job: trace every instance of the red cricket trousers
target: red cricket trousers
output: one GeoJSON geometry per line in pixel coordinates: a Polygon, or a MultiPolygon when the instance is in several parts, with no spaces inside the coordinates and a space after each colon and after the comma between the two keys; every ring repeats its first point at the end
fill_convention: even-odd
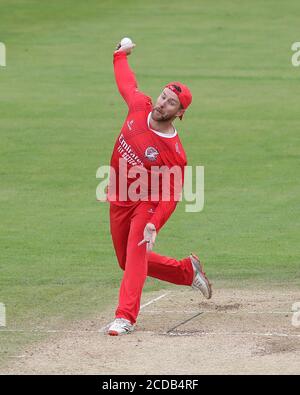
{"type": "Polygon", "coordinates": [[[140,309],[140,303],[143,286],[147,276],[150,276],[161,280],[180,285],[191,285],[193,280],[193,269],[189,257],[179,260],[170,257],[162,256],[153,252],[147,252],[145,243],[140,246],[137,245],[143,238],[143,232],[146,224],[151,221],[152,216],[158,203],[145,201],[146,202],[138,202],[132,206],[126,207],[116,205],[110,202],[110,229],[115,250],[119,265],[124,271],[119,294],[119,304],[116,310],[116,318],[127,318],[132,324],[135,323],[140,309]]]}

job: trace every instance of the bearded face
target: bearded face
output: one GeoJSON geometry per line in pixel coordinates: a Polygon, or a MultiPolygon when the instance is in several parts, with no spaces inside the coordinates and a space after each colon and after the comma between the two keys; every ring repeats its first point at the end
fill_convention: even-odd
{"type": "Polygon", "coordinates": [[[157,100],[153,108],[152,114],[152,118],[156,121],[171,121],[178,116],[182,115],[184,111],[181,105],[177,96],[173,91],[168,88],[165,88],[160,95],[157,100]]]}

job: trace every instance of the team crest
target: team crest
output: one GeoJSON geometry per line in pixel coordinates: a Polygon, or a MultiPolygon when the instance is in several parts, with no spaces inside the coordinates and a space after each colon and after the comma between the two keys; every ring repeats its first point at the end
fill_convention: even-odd
{"type": "Polygon", "coordinates": [[[158,155],[159,155],[159,152],[153,147],[147,147],[145,151],[145,156],[148,160],[153,161],[155,161],[156,160],[158,155]]]}

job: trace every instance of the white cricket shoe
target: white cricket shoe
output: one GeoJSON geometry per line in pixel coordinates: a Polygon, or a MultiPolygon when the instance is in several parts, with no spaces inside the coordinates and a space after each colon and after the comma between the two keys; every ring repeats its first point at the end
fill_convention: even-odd
{"type": "Polygon", "coordinates": [[[204,271],[203,272],[203,267],[199,259],[196,255],[192,254],[191,253],[190,257],[194,271],[194,280],[193,278],[192,288],[200,290],[204,297],[208,299],[212,298],[212,290],[211,285],[204,271]]]}
{"type": "Polygon", "coordinates": [[[134,327],[130,322],[130,321],[124,318],[116,318],[112,323],[109,328],[108,331],[108,335],[113,336],[117,336],[125,334],[128,334],[134,331],[134,327]]]}

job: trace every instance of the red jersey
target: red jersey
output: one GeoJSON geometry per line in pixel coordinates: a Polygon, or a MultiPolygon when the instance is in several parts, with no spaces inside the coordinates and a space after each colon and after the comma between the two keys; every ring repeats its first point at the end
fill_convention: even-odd
{"type": "Polygon", "coordinates": [[[121,51],[114,54],[114,69],[117,86],[128,107],[128,113],[114,147],[110,164],[115,171],[116,176],[114,193],[112,194],[111,181],[109,188],[108,199],[111,203],[122,206],[128,206],[136,203],[128,194],[124,200],[120,188],[120,180],[123,184],[126,192],[130,191],[130,187],[139,177],[135,177],[129,178],[125,176],[133,167],[139,171],[147,173],[149,183],[145,193],[139,200],[151,200],[156,199],[158,203],[151,221],[158,229],[162,227],[176,207],[177,201],[174,197],[174,178],[170,177],[170,197],[169,201],[163,201],[161,188],[162,184],[162,179],[159,180],[159,190],[153,194],[151,183],[151,179],[158,168],[176,168],[180,170],[181,178],[181,186],[183,185],[184,175],[184,168],[187,163],[186,155],[176,130],[171,134],[161,133],[150,128],[150,120],[151,112],[153,107],[151,98],[138,90],[136,79],[127,62],[127,54],[121,51]],[[121,161],[126,168],[124,174],[120,169],[120,165],[121,161]]]}

